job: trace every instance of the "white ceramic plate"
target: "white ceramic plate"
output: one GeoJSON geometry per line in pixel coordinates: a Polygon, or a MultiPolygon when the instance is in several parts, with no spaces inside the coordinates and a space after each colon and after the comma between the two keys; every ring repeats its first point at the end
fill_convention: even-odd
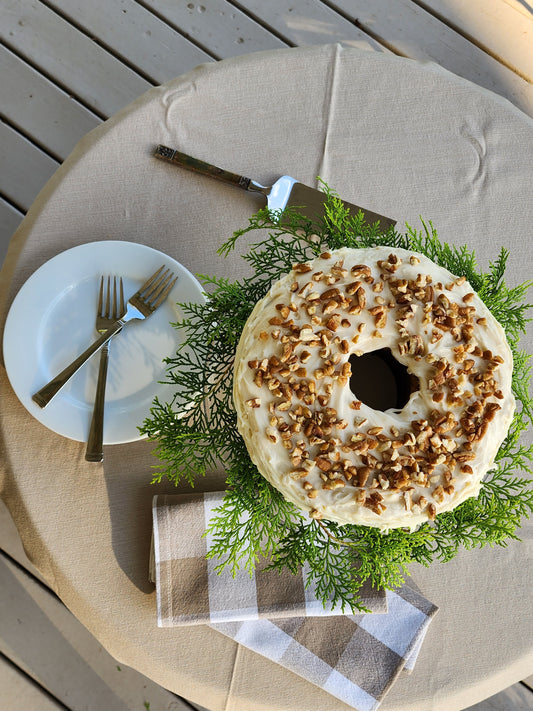
{"type": "Polygon", "coordinates": [[[14,300],[7,318],[4,335],[4,356],[8,377],[17,396],[29,412],[44,425],[59,434],[78,441],[87,441],[97,379],[99,355],[93,356],[42,410],[30,398],[96,338],[95,319],[101,274],[123,276],[126,300],[163,264],[172,269],[179,277],[168,298],[153,315],[144,321],[132,321],[111,341],[104,427],[104,444],[118,444],[140,439],[138,428],[144,421],[156,396],[164,401],[171,396],[170,385],[159,382],[165,378],[165,358],[174,354],[183,336],[169,324],[183,319],[178,303],[205,301],[201,285],[183,266],[163,253],[143,245],[119,241],[104,241],[81,245],[63,252],[42,265],[25,283],[14,300]]]}

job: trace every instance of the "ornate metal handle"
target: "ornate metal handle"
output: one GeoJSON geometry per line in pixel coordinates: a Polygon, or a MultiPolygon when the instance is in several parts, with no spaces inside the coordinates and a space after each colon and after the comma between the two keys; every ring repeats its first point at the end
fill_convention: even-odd
{"type": "Polygon", "coordinates": [[[214,178],[225,183],[233,185],[247,191],[260,192],[266,195],[270,188],[261,185],[249,178],[223,169],[168,147],[162,145],[158,145],[154,155],[158,158],[200,174],[214,178]]]}

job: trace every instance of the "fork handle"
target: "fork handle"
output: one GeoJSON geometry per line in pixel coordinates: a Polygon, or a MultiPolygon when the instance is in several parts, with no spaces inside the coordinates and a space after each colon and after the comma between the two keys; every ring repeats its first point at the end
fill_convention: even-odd
{"type": "Polygon", "coordinates": [[[70,364],[41,389],[32,396],[32,400],[43,409],[57,393],[91,356],[95,353],[105,344],[124,326],[125,320],[118,320],[101,336],[94,342],[70,364]]]}
{"type": "Polygon", "coordinates": [[[101,349],[97,384],[93,411],[86,450],[85,459],[90,462],[101,462],[103,459],[103,434],[104,418],[105,396],[109,355],[109,340],[101,349]]]}

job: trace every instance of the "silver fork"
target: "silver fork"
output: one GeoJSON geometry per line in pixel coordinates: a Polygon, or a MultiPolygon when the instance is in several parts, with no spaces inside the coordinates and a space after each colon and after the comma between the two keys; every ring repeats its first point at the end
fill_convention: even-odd
{"type": "MultiPolygon", "coordinates": [[[[95,399],[86,450],[85,459],[91,462],[101,462],[103,458],[103,433],[105,398],[110,340],[102,346],[100,353],[100,359],[95,399]]],[[[119,277],[119,286],[117,292],[117,278],[113,277],[113,295],[111,300],[111,279],[108,275],[106,283],[102,275],[100,282],[100,286],[96,322],[96,329],[99,334],[104,334],[125,311],[125,307],[123,287],[123,280],[119,277]]]]}
{"type": "Polygon", "coordinates": [[[42,388],[33,395],[32,399],[41,407],[45,407],[56,394],[90,357],[95,353],[116,333],[129,321],[135,319],[143,320],[148,317],[164,302],[177,280],[171,271],[163,266],[158,269],[128,301],[123,315],[114,322],[112,326],[69,365],[42,388]]]}

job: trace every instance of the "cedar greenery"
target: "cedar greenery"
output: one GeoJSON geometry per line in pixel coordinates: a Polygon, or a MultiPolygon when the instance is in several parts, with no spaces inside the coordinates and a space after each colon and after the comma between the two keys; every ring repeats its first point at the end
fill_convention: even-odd
{"type": "Polygon", "coordinates": [[[403,583],[413,561],[428,567],[433,561],[448,562],[461,550],[506,544],[518,539],[517,530],[533,509],[532,470],[533,446],[520,443],[521,436],[533,421],[533,402],[529,394],[530,356],[519,349],[519,341],[525,330],[529,305],[524,301],[530,282],[510,289],[504,279],[508,251],[503,248],[486,273],[479,270],[475,254],[465,245],[458,247],[441,242],[432,224],[423,222],[421,231],[408,226],[405,235],[391,229],[381,234],[378,224],[366,224],[363,213],[351,217],[337,196],[324,185],[327,209],[323,219],[312,223],[293,211],[281,215],[262,210],[251,218],[247,227],[235,233],[218,252],[227,256],[245,234],[260,237],[244,257],[252,269],[252,276],[239,282],[208,276],[199,276],[208,293],[206,304],[180,304],[185,318],[174,326],[185,334],[177,354],[167,359],[168,402],[154,401],[151,413],[139,430],[156,443],[155,454],[161,463],[154,468],[153,482],[166,478],[176,483],[185,479],[192,487],[197,479],[222,464],[226,472],[226,495],[208,527],[215,543],[209,555],[233,571],[244,565],[251,572],[260,556],[269,556],[272,568],[294,571],[305,564],[308,584],[314,583],[320,600],[340,605],[343,611],[365,611],[359,592],[365,580],[377,588],[391,589],[403,583]],[[375,528],[309,519],[264,479],[252,462],[237,428],[232,396],[232,376],[235,351],[245,323],[256,302],[266,294],[272,283],[289,271],[294,263],[310,260],[325,251],[343,247],[359,248],[386,245],[421,252],[456,276],[464,276],[504,328],[514,357],[513,390],[518,405],[512,424],[477,498],[472,498],[412,532],[397,528],[385,533],[375,528]]]}

